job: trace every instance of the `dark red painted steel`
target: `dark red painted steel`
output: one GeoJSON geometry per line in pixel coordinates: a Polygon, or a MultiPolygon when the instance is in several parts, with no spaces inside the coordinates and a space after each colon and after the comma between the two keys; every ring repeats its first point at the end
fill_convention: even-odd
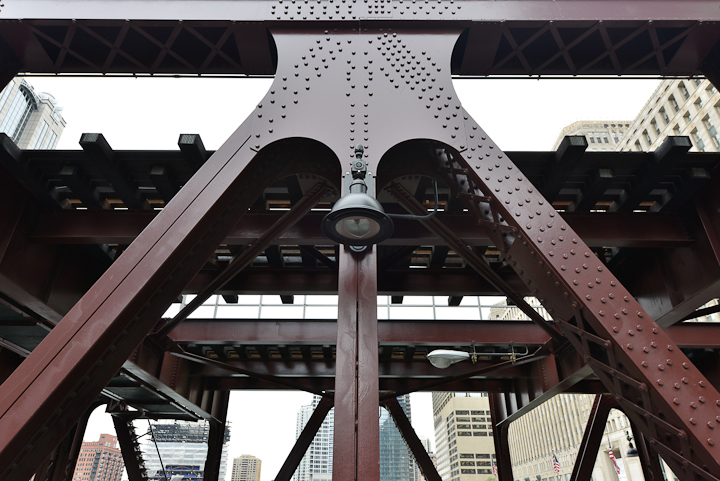
{"type": "Polygon", "coordinates": [[[597,394],[589,413],[588,421],[583,433],[583,437],[579,448],[571,476],[571,481],[589,481],[596,463],[598,452],[606,427],[607,419],[611,409],[617,407],[617,403],[611,396],[597,394]]]}
{"type": "Polygon", "coordinates": [[[357,471],[356,480],[361,481],[380,481],[379,427],[378,416],[379,381],[378,352],[377,287],[377,246],[372,246],[358,256],[357,263],[358,288],[357,293],[358,352],[357,357],[357,425],[357,471]]]}
{"type": "Polygon", "coordinates": [[[504,393],[489,393],[489,403],[492,423],[493,437],[498,475],[498,481],[512,481],[513,477],[512,464],[510,453],[509,440],[509,424],[500,422],[507,418],[507,413],[504,408],[506,404],[503,399],[504,393]]]}
{"type": "Polygon", "coordinates": [[[333,481],[357,480],[357,456],[358,444],[357,437],[358,395],[357,372],[358,330],[358,312],[357,308],[358,276],[357,261],[350,249],[341,245],[339,253],[337,343],[337,349],[335,375],[335,393],[333,465],[333,481]]]}
{"type": "MultiPolygon", "coordinates": [[[[592,247],[686,247],[693,244],[694,239],[687,231],[681,214],[642,213],[600,213],[566,212],[561,215],[575,231],[592,247]]],[[[58,210],[40,213],[37,221],[27,236],[32,242],[54,244],[130,244],[158,213],[109,210],[101,211],[79,210],[58,210]]],[[[230,232],[224,242],[231,245],[247,245],[259,237],[282,216],[278,213],[256,213],[248,212],[230,232]]],[[[277,237],[277,243],[284,245],[323,245],[329,242],[322,234],[319,227],[323,214],[313,212],[304,217],[277,237]]],[[[383,241],[382,245],[441,245],[444,241],[416,221],[396,220],[396,230],[391,238],[383,241]]],[[[448,229],[471,246],[492,246],[491,238],[484,231],[473,228],[471,216],[466,213],[442,213],[442,220],[448,229]]]]}
{"type": "Polygon", "coordinates": [[[441,477],[438,473],[424,446],[421,442],[404,411],[395,397],[391,397],[383,401],[383,405],[385,406],[392,417],[405,442],[412,453],[423,475],[427,481],[441,481],[441,477]]]}
{"type": "Polygon", "coordinates": [[[329,412],[332,408],[334,403],[332,398],[328,396],[324,396],[320,400],[312,415],[306,424],[291,451],[277,474],[274,478],[275,481],[290,481],[316,434],[329,412]]]}
{"type": "Polygon", "coordinates": [[[116,416],[112,416],[113,423],[120,447],[123,458],[124,466],[129,481],[143,481],[146,479],[143,459],[135,433],[134,428],[129,421],[116,416]]]}
{"type": "Polygon", "coordinates": [[[221,468],[221,457],[223,446],[225,443],[225,434],[228,408],[229,404],[230,392],[226,391],[215,391],[213,395],[211,412],[214,417],[209,423],[208,447],[204,469],[204,481],[224,481],[219,479],[221,468]]]}
{"type": "Polygon", "coordinates": [[[281,233],[294,224],[312,208],[326,193],[326,183],[322,180],[309,190],[307,194],[266,231],[263,235],[251,242],[250,246],[239,255],[209,284],[188,303],[165,325],[157,332],[156,337],[160,338],[164,337],[191,314],[216,292],[236,276],[272,243],[281,233]]]}
{"type": "Polygon", "coordinates": [[[0,477],[23,480],[31,476],[34,459],[47,455],[58,441],[57,433],[66,432],[115,373],[182,289],[226,235],[229,227],[227,219],[235,219],[258,195],[250,186],[258,186],[259,169],[245,169],[254,154],[246,142],[250,135],[250,125],[245,125],[239,129],[174,199],[78,304],[3,385],[0,401],[0,431],[7,434],[0,439],[0,477]]]}

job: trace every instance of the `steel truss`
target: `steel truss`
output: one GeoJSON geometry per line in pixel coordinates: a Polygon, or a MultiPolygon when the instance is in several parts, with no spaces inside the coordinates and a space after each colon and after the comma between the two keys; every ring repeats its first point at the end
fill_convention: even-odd
{"type": "MultiPolygon", "coordinates": [[[[0,54],[4,83],[19,72],[76,73],[275,74],[275,81],[260,105],[216,153],[206,152],[198,136],[180,136],[182,164],[173,167],[164,153],[143,153],[152,163],[140,167],[128,153],[114,152],[100,134],[83,134],[81,154],[66,154],[59,169],[52,153],[22,152],[3,135],[0,159],[4,175],[0,198],[16,208],[2,209],[1,317],[0,356],[0,478],[24,481],[35,473],[50,479],[71,471],[89,407],[109,400],[135,478],[143,473],[126,423],[133,415],[208,420],[211,424],[207,477],[216,480],[230,389],[290,388],[323,394],[323,399],[280,474],[288,480],[327,411],[335,405],[334,480],[379,480],[377,407],[386,405],[414,453],[422,449],[393,397],[418,390],[489,391],[501,480],[512,480],[507,434],[510,422],[559,392],[599,392],[572,478],[588,479],[606,412],[616,403],[633,421],[646,474],[659,478],[656,455],[660,454],[682,480],[720,478],[720,452],[714,432],[720,408],[715,363],[693,364],[700,348],[719,352],[713,326],[675,325],[720,292],[720,250],[716,228],[719,202],[716,156],[690,157],[687,138],[669,138],[656,153],[626,156],[642,168],[586,166],[584,139],[566,138],[557,153],[537,154],[548,169],[501,150],[463,108],[453,89],[451,74],[669,74],[717,76],[720,15],[713,1],[602,2],[576,1],[569,16],[553,2],[411,1],[294,3],[286,0],[233,3],[233,20],[220,19],[215,1],[181,21],[172,17],[177,2],[148,1],[128,20],[121,2],[66,2],[66,12],[40,0],[10,6],[0,14],[0,54]],[[445,213],[359,255],[323,241],[308,211],[319,201],[328,206],[339,195],[343,170],[359,142],[377,180],[377,196],[392,209],[426,212],[424,178],[437,177],[445,190],[445,213]],[[232,298],[246,292],[279,293],[287,303],[298,293],[338,292],[338,321],[184,321],[201,299],[169,321],[160,318],[183,291],[232,298]],[[460,296],[502,292],[533,321],[512,326],[481,322],[452,324],[377,322],[377,292],[394,295],[447,293],[456,306],[460,296]],[[521,338],[533,352],[520,360],[485,361],[438,374],[422,358],[430,346],[467,344],[474,337],[486,350],[521,338]],[[631,185],[607,213],[582,220],[616,181],[631,185]],[[432,245],[428,274],[401,272],[425,245],[432,245]],[[594,219],[642,223],[648,227],[620,233],[599,228],[594,219]],[[132,211],[120,217],[96,194],[99,183],[132,211]],[[554,319],[545,322],[522,298],[535,295],[554,319]],[[303,267],[287,275],[287,243],[295,247],[303,267]],[[604,252],[607,247],[653,247],[617,257],[604,252]],[[290,208],[283,216],[261,215],[273,201],[290,208]],[[10,20],[30,17],[27,4],[42,5],[46,19],[10,20]],[[443,269],[451,254],[475,271],[443,269]],[[277,182],[285,186],[288,198],[276,199],[265,188],[277,182]],[[584,180],[572,200],[562,196],[579,174],[584,180]],[[629,213],[649,203],[659,215],[629,213]],[[658,185],[673,185],[661,200],[655,193],[658,185]],[[159,213],[143,212],[152,201],[164,207],[159,213]],[[268,268],[248,267],[262,257],[268,268]],[[75,260],[96,258],[88,268],[75,260]],[[163,412],[142,407],[167,405],[163,412]],[[56,177],[38,174],[55,168],[56,177]]],[[[440,479],[428,459],[418,456],[428,479],[440,479]]]]}

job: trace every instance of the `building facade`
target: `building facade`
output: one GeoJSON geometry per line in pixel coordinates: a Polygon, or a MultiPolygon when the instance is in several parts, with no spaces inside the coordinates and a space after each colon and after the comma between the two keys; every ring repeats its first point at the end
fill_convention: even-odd
{"type": "Polygon", "coordinates": [[[21,149],[54,149],[65,127],[66,123],[61,114],[62,109],[52,95],[45,93],[36,94],[32,86],[24,79],[14,78],[0,93],[0,133],[5,133],[21,149]]]}
{"type": "Polygon", "coordinates": [[[98,441],[90,442],[83,442],[81,448],[72,479],[74,481],[120,481],[124,472],[124,463],[117,439],[117,437],[109,434],[101,434],[98,441]]]}
{"type": "Polygon", "coordinates": [[[553,150],[556,150],[565,136],[584,136],[588,143],[587,151],[613,151],[617,150],[630,126],[631,122],[626,120],[614,121],[600,121],[591,120],[587,121],[577,121],[565,127],[560,133],[553,146],[553,150]]]}
{"type": "MultiPolygon", "coordinates": [[[[166,474],[169,479],[173,475],[181,475],[185,479],[202,481],[207,452],[207,442],[209,434],[209,425],[205,422],[195,422],[173,420],[151,422],[151,435],[146,437],[141,447],[149,479],[165,479],[166,474]]],[[[225,479],[227,464],[227,444],[230,439],[230,428],[227,426],[221,457],[221,462],[219,479],[225,479]]]]}
{"type": "Polygon", "coordinates": [[[261,460],[255,456],[249,455],[242,455],[233,459],[233,464],[231,476],[231,481],[260,481],[261,469],[261,460]]]}
{"type": "Polygon", "coordinates": [[[493,476],[493,465],[495,461],[495,452],[488,393],[440,392],[432,392],[432,399],[438,472],[444,481],[485,481],[493,476]]]}
{"type": "Polygon", "coordinates": [[[693,145],[690,151],[720,151],[720,135],[717,130],[720,126],[720,94],[709,81],[697,78],[693,79],[671,79],[662,81],[632,123],[617,150],[628,151],[655,151],[668,136],[689,136],[693,145]]]}

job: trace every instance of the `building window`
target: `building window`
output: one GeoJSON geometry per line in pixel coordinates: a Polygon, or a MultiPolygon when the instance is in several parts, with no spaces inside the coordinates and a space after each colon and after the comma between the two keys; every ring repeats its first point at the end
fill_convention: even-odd
{"type": "Polygon", "coordinates": [[[679,125],[680,124],[676,124],[673,128],[674,135],[679,136],[681,133],[681,129],[679,125]]]}
{"type": "Polygon", "coordinates": [[[653,118],[650,123],[653,129],[656,133],[658,135],[660,135],[661,131],[655,119],[653,118]]]}
{"type": "Polygon", "coordinates": [[[635,148],[637,151],[641,151],[643,150],[639,140],[636,140],[635,143],[635,148]]]}
{"type": "Polygon", "coordinates": [[[5,133],[16,143],[18,143],[26,126],[32,112],[36,108],[34,99],[31,93],[22,86],[17,92],[7,112],[5,117],[0,125],[0,131],[5,133]]]}
{"type": "Polygon", "coordinates": [[[707,114],[703,119],[703,123],[708,131],[714,144],[716,149],[720,148],[720,136],[717,131],[712,121],[707,114]]]}
{"type": "Polygon", "coordinates": [[[685,82],[680,82],[678,86],[678,88],[683,97],[687,100],[688,100],[690,96],[689,92],[686,87],[684,83],[685,82]]]}
{"type": "Polygon", "coordinates": [[[706,89],[706,92],[708,96],[708,98],[711,98],[717,91],[713,85],[709,85],[706,89]]]}
{"type": "Polygon", "coordinates": [[[594,137],[591,135],[588,136],[588,137],[590,141],[590,143],[595,143],[594,137]]]}
{"type": "Polygon", "coordinates": [[[691,132],[691,136],[695,144],[698,149],[699,150],[704,152],[705,150],[705,145],[696,128],[691,132]]]}
{"type": "Polygon", "coordinates": [[[688,110],[683,116],[684,122],[685,120],[686,125],[689,125],[691,121],[692,118],[690,113],[688,110]]]}
{"type": "Polygon", "coordinates": [[[698,78],[694,78],[696,79],[693,79],[694,84],[695,82],[696,87],[699,87],[702,82],[702,80],[698,78]]]}
{"type": "Polygon", "coordinates": [[[699,96],[696,101],[694,103],[695,107],[698,112],[702,109],[703,105],[702,100],[699,96]]]}
{"type": "Polygon", "coordinates": [[[670,121],[666,111],[664,107],[659,108],[659,112],[664,121],[665,125],[669,124],[670,121]]]}
{"type": "Polygon", "coordinates": [[[647,142],[648,146],[652,145],[652,140],[647,130],[644,130],[642,135],[643,135],[644,140],[647,142]]]}
{"type": "Polygon", "coordinates": [[[674,97],[674,95],[670,95],[669,97],[669,101],[675,113],[679,112],[680,109],[678,104],[674,97]]]}

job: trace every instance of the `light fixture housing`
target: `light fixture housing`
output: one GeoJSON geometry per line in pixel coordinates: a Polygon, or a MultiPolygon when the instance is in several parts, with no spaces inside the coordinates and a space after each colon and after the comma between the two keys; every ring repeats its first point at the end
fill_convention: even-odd
{"type": "MultiPolygon", "coordinates": [[[[351,186],[351,193],[347,194],[337,201],[330,212],[324,218],[321,225],[321,230],[326,237],[341,244],[353,246],[367,246],[376,244],[391,236],[394,230],[394,225],[392,221],[385,213],[380,203],[374,198],[364,192],[352,192],[353,186],[351,186]]],[[[357,185],[357,179],[352,185],[357,185]]]]}
{"type": "Polygon", "coordinates": [[[427,354],[427,358],[434,367],[442,369],[448,368],[451,365],[470,358],[471,357],[470,353],[463,351],[445,350],[439,349],[441,350],[435,350],[427,354]]]}
{"type": "MultiPolygon", "coordinates": [[[[334,241],[347,246],[355,247],[358,252],[364,250],[364,246],[369,246],[380,242],[392,235],[394,228],[394,224],[377,200],[367,193],[368,189],[366,178],[368,176],[367,165],[363,158],[365,148],[359,143],[355,148],[355,154],[356,160],[352,163],[351,174],[353,179],[347,188],[346,194],[337,201],[331,210],[322,220],[321,229],[324,235],[334,241]]],[[[368,180],[372,180],[371,173],[368,180]]]]}

